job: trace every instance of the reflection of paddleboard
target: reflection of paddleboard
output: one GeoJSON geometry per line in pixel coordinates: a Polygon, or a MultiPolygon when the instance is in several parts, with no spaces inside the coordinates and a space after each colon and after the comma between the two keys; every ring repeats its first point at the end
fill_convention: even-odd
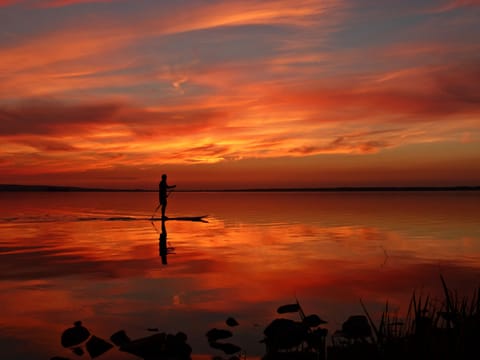
{"type": "Polygon", "coordinates": [[[153,220],[163,220],[168,221],[172,220],[183,221],[195,221],[206,222],[208,221],[204,219],[209,215],[205,215],[201,216],[193,216],[173,217],[167,217],[164,219],[162,219],[161,217],[157,217],[150,219],[153,220]]]}

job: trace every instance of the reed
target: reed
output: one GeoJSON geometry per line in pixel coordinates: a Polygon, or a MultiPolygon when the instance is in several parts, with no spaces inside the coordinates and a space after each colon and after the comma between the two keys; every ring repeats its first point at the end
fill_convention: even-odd
{"type": "MultiPolygon", "coordinates": [[[[405,318],[400,318],[397,313],[392,311],[387,301],[378,323],[373,320],[364,303],[360,301],[362,307],[372,331],[372,336],[367,336],[342,342],[332,341],[332,347],[328,349],[328,359],[341,360],[360,356],[372,359],[386,359],[390,360],[403,359],[427,359],[436,360],[459,359],[471,359],[480,357],[480,286],[476,289],[471,296],[460,296],[457,291],[449,288],[443,276],[440,275],[443,292],[443,299],[438,300],[431,297],[418,295],[414,290],[411,298],[405,318]]],[[[348,338],[349,334],[341,331],[337,336],[343,336],[348,338]]]]}

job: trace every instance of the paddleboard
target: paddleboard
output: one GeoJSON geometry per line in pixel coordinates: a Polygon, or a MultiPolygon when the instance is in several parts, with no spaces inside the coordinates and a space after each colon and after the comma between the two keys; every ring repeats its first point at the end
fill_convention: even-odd
{"type": "Polygon", "coordinates": [[[208,221],[204,219],[209,215],[205,215],[201,216],[191,216],[171,217],[167,217],[164,219],[161,218],[163,217],[157,217],[151,218],[151,220],[160,221],[158,220],[173,221],[195,221],[206,222],[208,221]]]}

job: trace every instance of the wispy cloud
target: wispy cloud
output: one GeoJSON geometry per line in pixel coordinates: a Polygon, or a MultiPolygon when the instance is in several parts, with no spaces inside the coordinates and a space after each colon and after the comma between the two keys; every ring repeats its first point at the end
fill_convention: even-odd
{"type": "MultiPolygon", "coordinates": [[[[59,31],[42,33],[0,50],[0,67],[8,70],[3,73],[3,96],[14,93],[18,96],[26,96],[50,94],[59,94],[71,90],[88,90],[89,86],[96,89],[105,86],[114,87],[131,86],[151,79],[155,72],[170,73],[168,80],[164,75],[155,77],[168,81],[180,93],[184,92],[182,85],[188,78],[188,74],[171,69],[171,54],[159,48],[155,57],[168,59],[155,66],[150,57],[138,53],[139,45],[143,51],[149,51],[142,43],[182,33],[251,25],[313,26],[314,21],[312,17],[328,17],[333,1],[321,3],[314,1],[303,1],[294,7],[287,2],[277,2],[273,5],[265,2],[250,1],[241,3],[235,2],[214,3],[208,6],[192,5],[187,13],[183,8],[173,8],[171,12],[158,14],[154,17],[148,14],[140,20],[133,19],[127,24],[113,20],[89,21],[88,25],[80,20],[59,31]],[[144,64],[149,67],[140,70],[144,64]]],[[[314,61],[315,55],[310,55],[310,61],[314,61]]]]}
{"type": "Polygon", "coordinates": [[[447,0],[449,1],[445,1],[440,5],[432,10],[431,11],[435,13],[440,13],[452,11],[460,8],[467,7],[471,7],[480,6],[480,1],[478,0],[447,0]]]}
{"type": "Polygon", "coordinates": [[[37,4],[36,5],[40,7],[60,7],[74,5],[80,4],[101,3],[112,3],[126,1],[124,0],[51,0],[47,0],[37,4]]]}

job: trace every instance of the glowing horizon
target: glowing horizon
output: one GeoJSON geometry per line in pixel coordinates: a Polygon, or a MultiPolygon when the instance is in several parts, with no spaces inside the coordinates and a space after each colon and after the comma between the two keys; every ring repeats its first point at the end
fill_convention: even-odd
{"type": "Polygon", "coordinates": [[[480,0],[426,1],[417,6],[393,0],[356,2],[347,0],[255,1],[173,2],[113,0],[0,0],[0,69],[0,174],[0,183],[153,188],[162,173],[168,173],[170,181],[186,188],[370,186],[451,186],[480,184],[480,63],[476,24],[480,9],[480,0]]]}

